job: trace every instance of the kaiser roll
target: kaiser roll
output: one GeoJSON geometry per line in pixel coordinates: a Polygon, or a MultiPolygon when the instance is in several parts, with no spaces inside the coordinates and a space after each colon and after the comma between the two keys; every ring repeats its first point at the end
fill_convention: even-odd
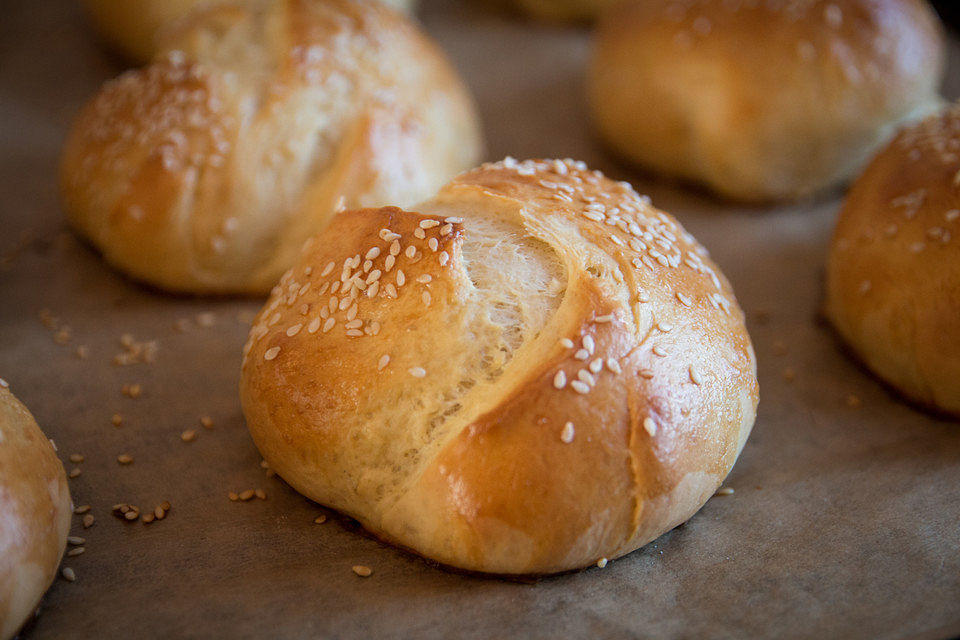
{"type": "Polygon", "coordinates": [[[464,173],[415,209],[368,209],[342,214],[306,245],[300,261],[282,278],[255,322],[243,356],[241,401],[253,439],[272,468],[305,496],[353,516],[374,534],[453,567],[497,574],[543,574],[574,569],[628,553],[690,518],[710,498],[732,467],[753,425],[758,397],[754,352],[731,288],[704,250],[672,217],[654,207],[625,183],[616,183],[574,161],[507,161],[464,173]]]}
{"type": "Polygon", "coordinates": [[[325,226],[338,208],[417,202],[477,159],[481,145],[475,113],[467,91],[440,51],[405,17],[371,0],[263,0],[245,5],[223,5],[195,14],[166,41],[164,51],[145,69],[128,72],[108,84],[81,112],[66,142],[62,160],[62,195],[72,225],[101,250],[109,262],[137,279],[168,290],[201,293],[266,292],[293,262],[303,241],[325,226]]]}
{"type": "Polygon", "coordinates": [[[900,121],[935,107],[945,54],[940,24],[925,0],[635,0],[606,14],[597,29],[589,78],[589,97],[595,126],[605,142],[621,156],[656,171],[694,181],[730,198],[758,201],[801,198],[836,185],[855,175],[900,121]]]}
{"type": "Polygon", "coordinates": [[[853,185],[839,216],[828,258],[826,313],[839,334],[868,368],[909,398],[929,407],[960,417],[960,190],[960,106],[956,106],[904,129],[875,158],[853,185]]]}
{"type": "Polygon", "coordinates": [[[55,577],[65,546],[71,523],[72,506],[64,470],[51,443],[44,435],[29,412],[11,393],[4,382],[0,379],[0,514],[0,640],[11,638],[34,612],[41,598],[55,577]]]}

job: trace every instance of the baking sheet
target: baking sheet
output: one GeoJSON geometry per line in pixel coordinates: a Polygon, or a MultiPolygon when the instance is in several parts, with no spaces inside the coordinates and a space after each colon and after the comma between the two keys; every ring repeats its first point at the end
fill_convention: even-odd
{"type": "MultiPolygon", "coordinates": [[[[744,209],[652,179],[613,162],[591,138],[582,97],[588,38],[585,30],[524,24],[479,2],[425,1],[420,18],[453,58],[475,92],[486,129],[489,158],[572,156],[634,185],[673,213],[709,248],[732,282],[747,313],[760,364],[761,402],[756,428],[727,484],[736,494],[712,499],[690,522],[609,566],[524,584],[453,573],[374,540],[341,517],[313,524],[323,510],[265,473],[243,422],[236,391],[246,324],[261,300],[172,297],[135,285],[110,270],[65,229],[56,191],[56,158],[71,117],[102,81],[119,73],[118,62],[97,48],[72,0],[6,0],[0,32],[0,372],[58,445],[62,457],[83,453],[82,474],[70,483],[76,504],[89,504],[97,521],[85,531],[77,517],[73,533],[87,538],[86,552],[66,562],[78,574],[75,584],[58,578],[23,638],[485,638],[770,637],[933,638],[960,635],[960,425],[924,415],[900,402],[846,358],[816,318],[826,246],[837,198],[772,210],[744,209]],[[114,503],[134,503],[146,510],[165,500],[173,507],[163,522],[126,524],[110,515],[114,503]],[[139,341],[158,340],[155,363],[114,366],[125,332],[139,341]],[[264,488],[268,500],[230,502],[228,492],[264,488]],[[136,382],[143,388],[139,399],[124,397],[122,387],[136,382]],[[359,579],[350,569],[358,563],[372,567],[373,576],[359,579]],[[187,428],[199,434],[190,444],[180,439],[187,428]],[[135,459],[128,467],[115,462],[125,452],[135,459]],[[213,418],[212,430],[199,425],[203,415],[213,418]],[[114,413],[124,416],[121,428],[110,424],[114,413]],[[85,360],[75,354],[81,344],[90,352],[85,360]]],[[[946,94],[957,96],[960,68],[954,63],[946,94]]]]}

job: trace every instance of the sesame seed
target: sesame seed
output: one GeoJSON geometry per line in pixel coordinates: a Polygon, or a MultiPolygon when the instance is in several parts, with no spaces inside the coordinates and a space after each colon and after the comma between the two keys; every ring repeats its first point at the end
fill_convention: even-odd
{"type": "Polygon", "coordinates": [[[122,465],[128,465],[133,463],[134,461],[133,457],[128,454],[122,454],[117,457],[117,462],[122,465]]]}
{"type": "Polygon", "coordinates": [[[297,323],[287,329],[286,334],[288,337],[292,337],[298,334],[302,328],[303,325],[301,323],[297,323]]]}
{"type": "Polygon", "coordinates": [[[414,257],[416,253],[416,249],[413,245],[409,245],[405,251],[405,254],[407,258],[414,258],[414,257]]]}
{"type": "Polygon", "coordinates": [[[382,371],[390,362],[390,357],[388,354],[384,354],[379,359],[377,367],[378,371],[382,371]]]}
{"type": "Polygon", "coordinates": [[[366,295],[370,298],[375,298],[379,290],[379,281],[374,281],[369,287],[366,292],[366,295]]]}
{"type": "Polygon", "coordinates": [[[599,373],[603,366],[603,358],[597,358],[590,363],[588,367],[592,373],[599,373]]]}
{"type": "Polygon", "coordinates": [[[326,277],[335,267],[335,261],[330,261],[325,267],[321,273],[321,277],[326,277]]]}
{"type": "Polygon", "coordinates": [[[73,513],[76,515],[81,515],[86,513],[91,510],[91,505],[82,505],[74,508],[73,513]]]}
{"type": "Polygon", "coordinates": [[[86,543],[86,539],[82,537],[72,536],[67,536],[67,544],[74,546],[84,545],[86,543]]]}
{"type": "Polygon", "coordinates": [[[424,284],[428,283],[432,281],[432,277],[428,274],[422,274],[424,275],[420,275],[417,279],[417,282],[424,284]]]}
{"type": "Polygon", "coordinates": [[[441,266],[445,266],[449,261],[450,255],[445,251],[441,251],[438,257],[438,261],[441,266]]]}
{"type": "Polygon", "coordinates": [[[74,479],[82,474],[82,470],[79,468],[74,468],[69,472],[68,476],[70,479],[74,479]]]}
{"type": "Polygon", "coordinates": [[[240,501],[249,501],[255,497],[255,490],[251,489],[247,489],[239,493],[239,497],[240,501]]]}
{"type": "Polygon", "coordinates": [[[396,283],[398,287],[402,287],[406,282],[406,278],[403,270],[398,270],[396,276],[396,283]]]}
{"type": "Polygon", "coordinates": [[[85,530],[91,527],[95,524],[95,518],[92,514],[88,514],[84,515],[82,519],[82,525],[85,530]]]}
{"type": "Polygon", "coordinates": [[[353,299],[350,297],[343,297],[340,301],[338,307],[339,310],[342,311],[346,310],[353,303],[353,299]]]}
{"type": "Polygon", "coordinates": [[[395,264],[396,260],[394,255],[388,255],[385,260],[384,267],[384,272],[388,272],[392,269],[395,264]]]}
{"type": "Polygon", "coordinates": [[[122,425],[123,420],[122,416],[119,414],[114,414],[111,418],[111,422],[114,426],[118,427],[122,425]]]}
{"type": "Polygon", "coordinates": [[[430,229],[441,225],[439,221],[431,219],[426,220],[422,220],[419,224],[419,228],[426,230],[426,229],[430,229]]]}
{"type": "Polygon", "coordinates": [[[399,240],[396,239],[392,241],[389,249],[389,253],[391,257],[395,257],[400,253],[401,249],[400,245],[399,240]]]}
{"type": "Polygon", "coordinates": [[[363,332],[361,330],[357,329],[348,329],[345,333],[347,336],[352,337],[359,337],[363,336],[363,332]]]}
{"type": "MultiPolygon", "coordinates": [[[[346,317],[348,321],[352,321],[355,319],[358,312],[358,306],[355,301],[349,308],[346,313],[346,317]]],[[[352,328],[351,326],[347,328],[352,328]]]]}
{"type": "Polygon", "coordinates": [[[608,559],[604,557],[602,557],[597,561],[596,565],[597,567],[602,569],[606,567],[608,563],[608,559]]]}
{"type": "Polygon", "coordinates": [[[388,296],[394,299],[398,297],[398,292],[396,288],[393,283],[388,283],[385,287],[386,292],[388,296]]]}
{"type": "Polygon", "coordinates": [[[559,370],[555,375],[553,380],[553,384],[555,388],[560,389],[564,388],[566,384],[567,380],[565,372],[563,370],[559,370]]]}
{"type": "Polygon", "coordinates": [[[674,328],[672,324],[667,322],[659,322],[657,326],[660,331],[664,333],[669,333],[674,328]]]}
{"type": "Polygon", "coordinates": [[[651,379],[655,376],[654,375],[652,371],[648,369],[643,369],[639,371],[639,375],[644,378],[647,379],[651,379]]]}
{"type": "Polygon", "coordinates": [[[559,342],[564,347],[568,349],[572,349],[575,345],[575,344],[571,339],[567,338],[561,338],[559,342]]]}
{"type": "Polygon", "coordinates": [[[431,295],[428,291],[424,291],[421,295],[422,301],[425,306],[430,306],[432,300],[431,295]]]}
{"type": "Polygon", "coordinates": [[[463,222],[463,217],[458,217],[453,216],[445,218],[444,222],[452,224],[459,224],[463,222]]]}
{"type": "Polygon", "coordinates": [[[622,369],[618,361],[612,358],[608,358],[606,361],[606,365],[609,370],[615,374],[619,374],[622,373],[622,369]]]}
{"type": "Polygon", "coordinates": [[[372,575],[372,568],[362,565],[353,565],[352,570],[357,576],[362,577],[368,577],[372,575]]]}
{"type": "Polygon", "coordinates": [[[431,251],[435,252],[437,251],[439,246],[437,238],[433,237],[431,237],[428,241],[428,246],[431,250],[431,251]]]}
{"type": "Polygon", "coordinates": [[[446,223],[440,230],[440,234],[445,236],[451,234],[453,230],[453,225],[449,223],[446,223]]]}
{"type": "Polygon", "coordinates": [[[727,496],[731,495],[735,493],[734,489],[729,487],[725,487],[717,490],[714,496],[727,496]]]}
{"type": "Polygon", "coordinates": [[[560,438],[563,443],[568,444],[574,440],[575,432],[574,424],[571,422],[566,422],[561,432],[560,438]]]}
{"type": "Polygon", "coordinates": [[[400,234],[393,232],[390,229],[384,228],[379,231],[379,237],[383,240],[388,242],[396,239],[400,237],[400,234]]]}
{"type": "Polygon", "coordinates": [[[365,255],[365,260],[371,260],[375,259],[379,256],[381,251],[379,247],[372,247],[365,255]]]}
{"type": "Polygon", "coordinates": [[[595,344],[594,340],[589,334],[583,337],[582,343],[584,348],[592,355],[595,349],[595,344]]]}
{"type": "Polygon", "coordinates": [[[426,237],[424,230],[420,228],[416,228],[414,231],[414,236],[419,239],[425,239],[426,237]]]}
{"type": "Polygon", "coordinates": [[[664,348],[659,345],[655,345],[652,349],[652,352],[659,357],[663,357],[667,356],[667,352],[664,348]]]}
{"type": "Polygon", "coordinates": [[[696,385],[702,385],[702,379],[699,373],[695,367],[692,364],[689,368],[689,372],[690,380],[696,385]]]}
{"type": "Polygon", "coordinates": [[[267,498],[266,494],[264,490],[260,488],[256,488],[255,493],[256,497],[261,500],[266,500],[267,498]]]}
{"type": "Polygon", "coordinates": [[[608,323],[614,320],[614,314],[607,314],[609,315],[604,315],[596,317],[595,322],[600,323],[608,323]]]}
{"type": "Polygon", "coordinates": [[[266,350],[264,354],[264,360],[269,361],[275,359],[281,350],[279,346],[275,346],[266,350]]]}
{"type": "Polygon", "coordinates": [[[578,379],[587,384],[591,386],[595,386],[596,382],[595,377],[589,372],[585,369],[578,370],[578,379]]]}
{"type": "Polygon", "coordinates": [[[657,431],[657,425],[651,417],[646,417],[643,421],[643,427],[648,433],[651,437],[655,436],[657,431]]]}
{"type": "Polygon", "coordinates": [[[683,305],[688,307],[692,306],[692,299],[681,292],[676,292],[676,297],[683,305]]]}
{"type": "Polygon", "coordinates": [[[344,325],[345,329],[355,329],[360,327],[363,325],[363,321],[359,319],[355,319],[348,322],[344,325]]]}
{"type": "Polygon", "coordinates": [[[239,500],[239,496],[237,493],[233,492],[229,492],[228,494],[228,498],[230,501],[234,501],[234,502],[239,500]]]}
{"type": "Polygon", "coordinates": [[[590,390],[590,386],[583,382],[579,380],[575,380],[570,383],[571,388],[578,393],[583,394],[587,394],[590,390]]]}
{"type": "Polygon", "coordinates": [[[327,519],[327,515],[319,515],[313,520],[314,524],[321,524],[325,523],[327,519]]]}
{"type": "Polygon", "coordinates": [[[74,453],[69,456],[70,461],[77,464],[83,463],[85,459],[83,455],[78,453],[74,453]]]}
{"type": "Polygon", "coordinates": [[[185,442],[192,442],[196,439],[197,435],[194,430],[184,430],[181,435],[181,439],[185,442]]]}
{"type": "Polygon", "coordinates": [[[64,579],[71,583],[76,581],[76,575],[73,569],[69,567],[63,567],[61,574],[64,579]]]}
{"type": "Polygon", "coordinates": [[[312,320],[308,325],[307,330],[309,334],[314,334],[319,329],[321,322],[321,318],[317,317],[312,320]]]}
{"type": "Polygon", "coordinates": [[[414,377],[418,378],[422,378],[426,376],[426,370],[421,367],[413,367],[407,371],[414,377]]]}

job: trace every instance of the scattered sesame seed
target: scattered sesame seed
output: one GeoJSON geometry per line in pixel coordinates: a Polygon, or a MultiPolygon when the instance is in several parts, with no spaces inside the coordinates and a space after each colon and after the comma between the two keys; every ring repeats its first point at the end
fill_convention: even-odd
{"type": "Polygon", "coordinates": [[[421,367],[414,367],[407,370],[411,375],[417,378],[422,378],[426,376],[426,370],[421,367]]]}
{"type": "Polygon", "coordinates": [[[360,577],[368,577],[372,575],[372,570],[370,567],[362,565],[355,565],[351,568],[355,574],[360,577]]]}
{"type": "Polygon", "coordinates": [[[862,407],[862,401],[857,395],[853,394],[849,394],[846,399],[846,403],[848,407],[856,409],[862,407]]]}
{"type": "Polygon", "coordinates": [[[449,261],[450,257],[447,251],[441,251],[438,257],[438,262],[441,266],[445,266],[449,261]]]}
{"type": "Polygon", "coordinates": [[[559,342],[564,347],[568,349],[572,349],[575,345],[575,344],[571,339],[567,338],[561,338],[559,342]]]}
{"type": "Polygon", "coordinates": [[[597,567],[602,569],[606,567],[608,563],[608,559],[604,557],[602,557],[597,561],[596,565],[597,567]]]}
{"type": "Polygon", "coordinates": [[[657,432],[657,426],[654,420],[650,417],[646,417],[643,421],[643,427],[648,433],[651,437],[655,436],[657,432]]]}
{"type": "Polygon", "coordinates": [[[718,489],[714,495],[717,496],[727,496],[731,495],[735,493],[735,489],[728,487],[724,487],[719,489],[718,489]]]}
{"type": "Polygon", "coordinates": [[[659,357],[663,357],[667,356],[667,352],[664,348],[659,345],[653,345],[652,352],[659,357]]]}
{"type": "Polygon", "coordinates": [[[92,514],[88,514],[84,515],[82,519],[82,525],[85,530],[91,527],[95,524],[95,518],[92,514]]]}
{"type": "Polygon", "coordinates": [[[452,224],[459,224],[463,222],[463,217],[458,217],[453,216],[445,218],[444,222],[452,224]]]}
{"type": "Polygon", "coordinates": [[[267,496],[264,490],[260,488],[256,488],[254,494],[255,492],[256,497],[261,500],[266,500],[267,496]]]}
{"type": "Polygon", "coordinates": [[[61,574],[63,578],[69,582],[75,582],[77,578],[75,573],[73,569],[69,567],[63,567],[61,574]]]}
{"type": "Polygon", "coordinates": [[[574,440],[575,432],[574,424],[568,421],[565,424],[561,432],[560,437],[561,441],[566,444],[570,443],[574,440]]]}
{"type": "Polygon", "coordinates": [[[5,379],[1,378],[0,379],[0,388],[9,388],[9,384],[5,379]]]}
{"type": "Polygon", "coordinates": [[[419,239],[425,239],[426,237],[424,230],[420,228],[416,228],[414,231],[414,236],[419,239]]]}
{"type": "Polygon", "coordinates": [[[78,546],[85,545],[86,539],[82,537],[74,536],[67,536],[67,543],[72,546],[78,546]]]}
{"type": "Polygon", "coordinates": [[[128,454],[122,454],[117,457],[117,462],[122,465],[128,465],[133,463],[134,461],[133,457],[128,454]]]}
{"type": "Polygon", "coordinates": [[[646,379],[651,379],[654,377],[654,373],[651,370],[647,369],[642,369],[638,372],[640,376],[646,379]]]}
{"type": "Polygon", "coordinates": [[[111,418],[111,423],[116,427],[117,427],[121,426],[123,422],[123,417],[119,414],[114,414],[111,418]]]}
{"type": "Polygon", "coordinates": [[[68,473],[68,478],[73,479],[77,478],[78,477],[82,474],[82,470],[79,468],[74,468],[68,473]]]}
{"type": "Polygon", "coordinates": [[[256,494],[254,489],[248,489],[239,493],[239,497],[240,501],[248,501],[254,498],[256,494]]]}
{"type": "Polygon", "coordinates": [[[281,350],[279,346],[275,346],[266,350],[264,354],[264,360],[268,361],[272,361],[277,357],[281,350]]]}
{"type": "Polygon", "coordinates": [[[322,524],[326,522],[327,520],[327,516],[322,514],[321,514],[314,519],[314,524],[322,524]]]}
{"type": "Polygon", "coordinates": [[[83,463],[85,459],[83,455],[78,453],[74,453],[69,456],[70,461],[76,464],[83,463]]]}
{"type": "Polygon", "coordinates": [[[181,439],[185,442],[191,442],[195,440],[197,436],[196,432],[193,430],[186,430],[181,433],[181,439]]]}
{"type": "Polygon", "coordinates": [[[689,368],[689,375],[691,380],[694,384],[698,386],[702,384],[702,379],[699,373],[695,367],[692,364],[689,368]]]}
{"type": "Polygon", "coordinates": [[[238,501],[240,496],[236,493],[232,491],[228,493],[228,499],[231,501],[238,501]]]}
{"type": "Polygon", "coordinates": [[[428,219],[420,221],[419,226],[420,228],[425,230],[440,226],[441,223],[439,221],[431,219],[428,219]]]}
{"type": "Polygon", "coordinates": [[[378,371],[382,371],[390,362],[390,356],[387,354],[383,354],[380,358],[377,365],[378,371]]]}
{"type": "Polygon", "coordinates": [[[600,323],[608,323],[614,320],[614,314],[608,314],[596,317],[595,322],[600,323]]]}
{"type": "Polygon", "coordinates": [[[86,513],[91,510],[91,505],[80,505],[82,506],[75,507],[73,511],[74,515],[81,515],[86,513]]]}

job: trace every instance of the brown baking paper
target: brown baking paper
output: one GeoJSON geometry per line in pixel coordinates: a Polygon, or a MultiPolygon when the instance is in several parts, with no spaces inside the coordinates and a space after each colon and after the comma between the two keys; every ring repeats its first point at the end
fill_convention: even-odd
{"type": "MultiPolygon", "coordinates": [[[[65,561],[78,576],[73,584],[58,577],[24,638],[620,638],[653,637],[727,638],[764,637],[935,638],[960,634],[960,424],[934,418],[903,404],[848,359],[817,319],[823,261],[838,199],[768,210],[738,207],[647,177],[614,162],[591,138],[582,94],[589,36],[584,29],[537,26],[477,3],[448,0],[425,2],[420,15],[426,27],[448,51],[475,92],[486,129],[490,157],[573,157],[631,183],[681,220],[709,249],[730,278],[747,313],[760,364],[761,404],[754,432],[726,484],[736,493],[712,499],[692,520],[631,555],[600,567],[525,584],[450,572],[373,539],[333,513],[323,525],[313,521],[325,511],[266,474],[246,430],[236,395],[241,348],[258,300],[173,297],[136,285],[115,273],[65,229],[56,186],[57,155],[71,118],[101,82],[121,71],[119,62],[99,49],[73,1],[10,0],[4,5],[0,39],[0,372],[57,444],[68,469],[83,470],[70,484],[76,505],[90,505],[96,523],[86,530],[77,516],[72,534],[86,538],[85,553],[65,561]],[[157,340],[155,363],[112,365],[125,333],[138,343],[157,340]],[[111,515],[112,504],[130,502],[145,512],[166,500],[173,506],[163,521],[126,523],[111,515]],[[230,501],[227,493],[263,488],[267,500],[230,501]],[[122,395],[129,384],[141,384],[140,398],[122,395]],[[370,566],[371,577],[356,576],[353,565],[370,566]],[[66,461],[73,452],[86,456],[83,464],[66,461]],[[197,432],[192,443],[180,439],[185,429],[197,432]],[[121,453],[134,457],[130,465],[117,464],[121,453]]],[[[953,64],[947,94],[956,95],[960,71],[953,64]]]]}

